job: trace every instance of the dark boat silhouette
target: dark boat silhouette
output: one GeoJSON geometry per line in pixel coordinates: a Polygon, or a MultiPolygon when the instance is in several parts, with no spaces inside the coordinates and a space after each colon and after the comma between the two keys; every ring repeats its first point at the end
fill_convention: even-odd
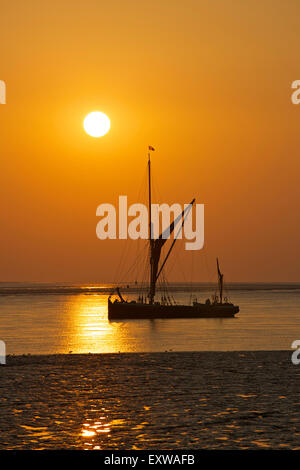
{"type": "MultiPolygon", "coordinates": [[[[162,233],[157,239],[153,239],[150,235],[149,243],[150,247],[150,275],[149,292],[147,297],[140,296],[137,301],[128,301],[124,299],[118,287],[115,290],[118,296],[113,302],[111,298],[113,292],[108,299],[108,315],[109,319],[128,319],[181,318],[227,318],[232,317],[239,312],[239,307],[229,302],[226,297],[223,299],[223,275],[220,270],[218,258],[217,265],[219,296],[215,295],[212,300],[207,299],[205,303],[194,301],[192,305],[183,305],[172,302],[170,298],[164,297],[163,302],[155,301],[156,285],[158,279],[176,242],[175,236],[168,253],[159,267],[159,263],[162,249],[167,240],[162,233]]],[[[148,163],[149,206],[149,234],[151,234],[151,170],[150,151],[155,149],[149,146],[148,163]]],[[[188,211],[196,200],[194,199],[182,212],[179,219],[182,220],[181,229],[188,211]]],[[[174,231],[175,225],[178,221],[178,218],[169,225],[168,232],[170,235],[174,231]]]]}

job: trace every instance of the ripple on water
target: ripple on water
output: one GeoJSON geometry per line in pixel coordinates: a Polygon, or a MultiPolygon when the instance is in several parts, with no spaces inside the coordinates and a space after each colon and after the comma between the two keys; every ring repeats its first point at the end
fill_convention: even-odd
{"type": "Polygon", "coordinates": [[[0,393],[5,406],[0,408],[1,449],[73,449],[134,449],[245,448],[298,448],[300,412],[298,390],[298,380],[290,363],[288,354],[284,352],[260,353],[251,352],[240,359],[233,353],[219,355],[216,361],[214,353],[187,353],[112,355],[21,357],[10,358],[11,364],[1,371],[0,393]],[[225,379],[224,373],[229,370],[235,370],[234,381],[225,379]],[[14,387],[22,377],[22,386],[14,387]],[[223,385],[216,388],[216,380],[223,385]]]}

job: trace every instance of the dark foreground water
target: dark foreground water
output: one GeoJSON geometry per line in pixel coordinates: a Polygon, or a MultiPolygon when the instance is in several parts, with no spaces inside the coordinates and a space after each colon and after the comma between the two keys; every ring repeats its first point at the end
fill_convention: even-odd
{"type": "Polygon", "coordinates": [[[170,353],[15,356],[8,357],[7,365],[0,368],[0,449],[201,449],[300,449],[300,367],[291,364],[291,351],[245,352],[189,352],[170,353]]]}

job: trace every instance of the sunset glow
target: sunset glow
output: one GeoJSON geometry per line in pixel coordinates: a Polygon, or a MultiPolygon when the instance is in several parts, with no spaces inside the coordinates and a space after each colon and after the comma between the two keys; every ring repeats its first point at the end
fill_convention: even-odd
{"type": "Polygon", "coordinates": [[[299,373],[300,369],[300,186],[300,75],[298,55],[300,0],[214,0],[112,0],[108,2],[93,0],[0,1],[1,18],[0,125],[1,253],[0,292],[0,451],[13,451],[12,457],[42,455],[76,456],[87,467],[95,456],[96,470],[102,466],[137,469],[177,465],[200,466],[204,453],[226,456],[256,456],[262,449],[277,457],[283,449],[287,458],[300,447],[299,373]]]}
{"type": "MultiPolygon", "coordinates": [[[[2,257],[1,281],[30,281],[111,282],[126,244],[121,240],[98,240],[95,230],[98,220],[94,212],[101,203],[117,204],[119,195],[127,195],[129,205],[137,202],[147,204],[144,175],[147,164],[147,147],[150,143],[156,150],[152,156],[153,185],[160,191],[153,195],[153,203],[184,204],[194,197],[206,207],[204,248],[195,254],[193,277],[195,281],[208,281],[205,258],[212,271],[218,253],[231,281],[290,282],[298,280],[300,218],[294,215],[298,213],[300,160],[299,155],[300,106],[291,102],[292,82],[299,79],[294,47],[296,30],[295,20],[300,15],[300,3],[272,2],[272,19],[265,16],[265,7],[259,2],[237,2],[233,9],[223,0],[216,2],[191,2],[191,9],[182,2],[157,2],[157,9],[144,2],[108,2],[80,2],[63,1],[56,19],[49,22],[48,9],[52,10],[53,2],[44,2],[5,2],[5,14],[7,18],[0,31],[1,44],[5,45],[0,79],[6,82],[7,104],[0,105],[1,147],[1,171],[2,257]],[[23,39],[20,43],[14,30],[20,31],[23,39]],[[94,112],[103,117],[99,125],[94,112]],[[23,210],[16,216],[19,206],[23,210]]],[[[183,281],[190,271],[189,255],[182,258],[182,273],[166,264],[170,281],[183,281]]]]}

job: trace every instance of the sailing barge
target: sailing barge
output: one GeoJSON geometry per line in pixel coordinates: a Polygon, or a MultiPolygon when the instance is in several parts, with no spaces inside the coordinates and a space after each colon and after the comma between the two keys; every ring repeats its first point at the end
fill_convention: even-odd
{"type": "MultiPolygon", "coordinates": [[[[122,295],[119,288],[115,288],[118,296],[113,302],[111,298],[112,294],[108,297],[108,315],[109,319],[153,319],[158,318],[162,319],[169,318],[228,318],[232,317],[239,312],[239,307],[231,303],[225,298],[223,298],[223,275],[220,270],[218,259],[217,260],[217,265],[219,296],[215,296],[212,301],[208,298],[205,303],[201,303],[194,301],[192,305],[183,305],[167,302],[165,297],[164,302],[159,302],[155,300],[156,284],[176,241],[175,236],[167,255],[159,267],[161,251],[167,239],[163,237],[163,232],[157,239],[153,239],[150,235],[149,243],[150,247],[150,282],[148,295],[145,299],[140,297],[137,301],[133,300],[129,301],[125,300],[122,295]]],[[[149,204],[149,235],[151,232],[151,168],[150,151],[155,149],[149,146],[148,164],[149,204]]],[[[170,235],[174,230],[176,221],[172,221],[168,230],[170,235]]],[[[182,222],[181,227],[183,226],[186,213],[186,208],[181,215],[182,222]]],[[[195,200],[194,198],[188,207],[190,207],[194,204],[195,200]]]]}

